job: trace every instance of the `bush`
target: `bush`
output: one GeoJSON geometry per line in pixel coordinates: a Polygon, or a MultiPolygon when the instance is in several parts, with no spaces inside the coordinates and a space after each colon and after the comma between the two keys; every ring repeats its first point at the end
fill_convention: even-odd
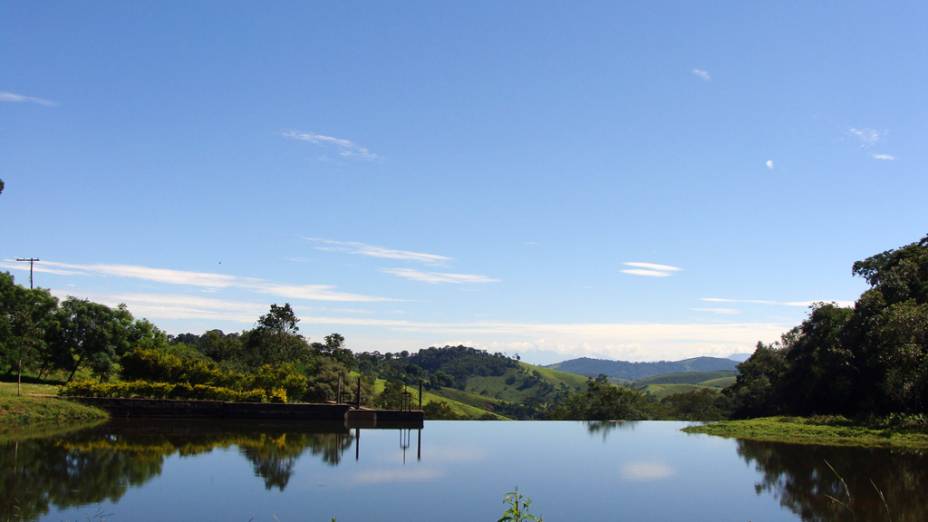
{"type": "Polygon", "coordinates": [[[306,397],[309,386],[309,380],[292,365],[271,366],[266,364],[261,366],[252,374],[245,378],[244,388],[253,389],[262,389],[270,398],[278,390],[283,391],[285,397],[291,397],[298,400],[306,397]]]}
{"type": "Polygon", "coordinates": [[[161,382],[184,382],[192,384],[206,384],[216,386],[234,386],[242,377],[234,372],[225,372],[214,362],[206,358],[175,354],[164,350],[137,348],[124,356],[121,360],[123,378],[127,380],[143,380],[161,382]]]}
{"type": "Polygon", "coordinates": [[[199,384],[177,383],[179,384],[144,381],[136,381],[113,383],[96,383],[88,381],[72,382],[60,390],[60,395],[65,396],[83,397],[126,398],[209,400],[235,402],[287,402],[287,392],[281,388],[273,389],[268,393],[260,389],[255,389],[240,391],[228,388],[199,384]]]}

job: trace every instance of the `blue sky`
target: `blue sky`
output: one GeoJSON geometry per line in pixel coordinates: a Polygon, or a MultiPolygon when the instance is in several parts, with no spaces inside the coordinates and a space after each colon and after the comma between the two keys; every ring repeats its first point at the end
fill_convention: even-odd
{"type": "Polygon", "coordinates": [[[849,273],[854,260],[913,241],[926,233],[928,37],[928,6],[922,2],[862,3],[641,2],[638,6],[606,2],[469,2],[464,4],[355,2],[178,2],[165,6],[103,1],[94,4],[15,2],[0,12],[0,143],[0,260],[24,283],[28,275],[10,259],[39,256],[38,284],[57,293],[121,303],[170,332],[247,329],[271,302],[291,302],[302,318],[302,331],[313,340],[338,330],[354,349],[402,350],[460,342],[545,363],[580,354],[646,361],[748,351],[757,340],[770,341],[803,318],[808,301],[852,301],[865,287],[849,273]]]}

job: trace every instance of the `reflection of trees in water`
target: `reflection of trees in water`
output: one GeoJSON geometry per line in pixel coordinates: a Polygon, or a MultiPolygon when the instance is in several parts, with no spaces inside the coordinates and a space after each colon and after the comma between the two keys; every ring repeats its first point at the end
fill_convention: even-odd
{"type": "Polygon", "coordinates": [[[619,429],[624,430],[633,430],[637,421],[610,420],[612,421],[586,421],[587,430],[590,435],[601,434],[604,441],[605,441],[611,432],[619,429]]]}
{"type": "Polygon", "coordinates": [[[259,438],[237,444],[242,454],[254,465],[255,473],[264,479],[266,490],[276,486],[281,491],[286,488],[297,460],[307,448],[313,456],[321,456],[322,460],[333,467],[340,463],[342,454],[351,446],[354,437],[349,433],[284,433],[279,435],[269,434],[261,434],[259,438]]]}
{"type": "Polygon", "coordinates": [[[928,520],[928,457],[922,452],[892,450],[794,445],[738,440],[738,453],[749,463],[754,463],[762,477],[755,486],[756,492],[770,494],[779,499],[781,505],[789,509],[806,521],[854,520],[859,522],[891,520],[901,522],[928,520]],[[851,496],[850,503],[842,480],[828,467],[827,460],[846,482],[851,496]],[[873,484],[880,489],[885,496],[889,509],[889,515],[873,484]]]}
{"type": "Polygon", "coordinates": [[[281,425],[248,426],[222,423],[188,423],[176,424],[146,421],[144,426],[124,423],[114,423],[62,436],[0,444],[0,520],[32,520],[47,512],[50,505],[65,508],[106,501],[118,501],[130,487],[141,485],[160,474],[164,459],[175,453],[183,457],[207,453],[216,448],[236,446],[253,465],[256,475],[264,479],[265,487],[283,490],[291,478],[296,461],[307,450],[330,465],[337,465],[353,441],[353,436],[342,427],[329,427],[327,432],[312,432],[312,428],[281,425]]]}
{"type": "Polygon", "coordinates": [[[140,485],[161,472],[162,458],[158,456],[113,450],[103,450],[91,452],[75,451],[49,440],[19,441],[0,446],[0,512],[5,520],[25,520],[34,519],[47,512],[50,503],[63,508],[108,500],[116,502],[132,486],[140,485]]]}

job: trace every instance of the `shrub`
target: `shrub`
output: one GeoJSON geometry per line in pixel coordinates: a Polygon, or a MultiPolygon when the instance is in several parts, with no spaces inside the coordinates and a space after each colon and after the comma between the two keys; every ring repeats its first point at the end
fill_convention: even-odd
{"type": "Polygon", "coordinates": [[[60,390],[60,396],[73,396],[115,398],[183,399],[252,402],[287,402],[287,391],[281,388],[273,389],[268,393],[260,389],[254,389],[242,391],[222,387],[199,384],[178,383],[178,384],[144,381],[136,381],[104,384],[87,381],[72,382],[60,390]]]}
{"type": "Polygon", "coordinates": [[[274,388],[268,396],[269,401],[273,403],[287,403],[287,391],[282,388],[274,388]]]}

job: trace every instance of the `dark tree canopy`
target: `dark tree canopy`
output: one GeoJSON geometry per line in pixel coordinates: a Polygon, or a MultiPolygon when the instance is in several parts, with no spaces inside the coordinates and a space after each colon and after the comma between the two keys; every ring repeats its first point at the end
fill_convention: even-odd
{"type": "Polygon", "coordinates": [[[734,400],[735,414],[743,417],[784,413],[795,414],[836,413],[852,415],[878,415],[890,413],[925,413],[928,409],[928,236],[917,242],[877,254],[853,264],[853,273],[864,278],[871,287],[860,296],[853,308],[843,308],[833,304],[817,304],[803,323],[786,334],[777,345],[760,349],[741,366],[737,383],[725,392],[734,400]]]}

